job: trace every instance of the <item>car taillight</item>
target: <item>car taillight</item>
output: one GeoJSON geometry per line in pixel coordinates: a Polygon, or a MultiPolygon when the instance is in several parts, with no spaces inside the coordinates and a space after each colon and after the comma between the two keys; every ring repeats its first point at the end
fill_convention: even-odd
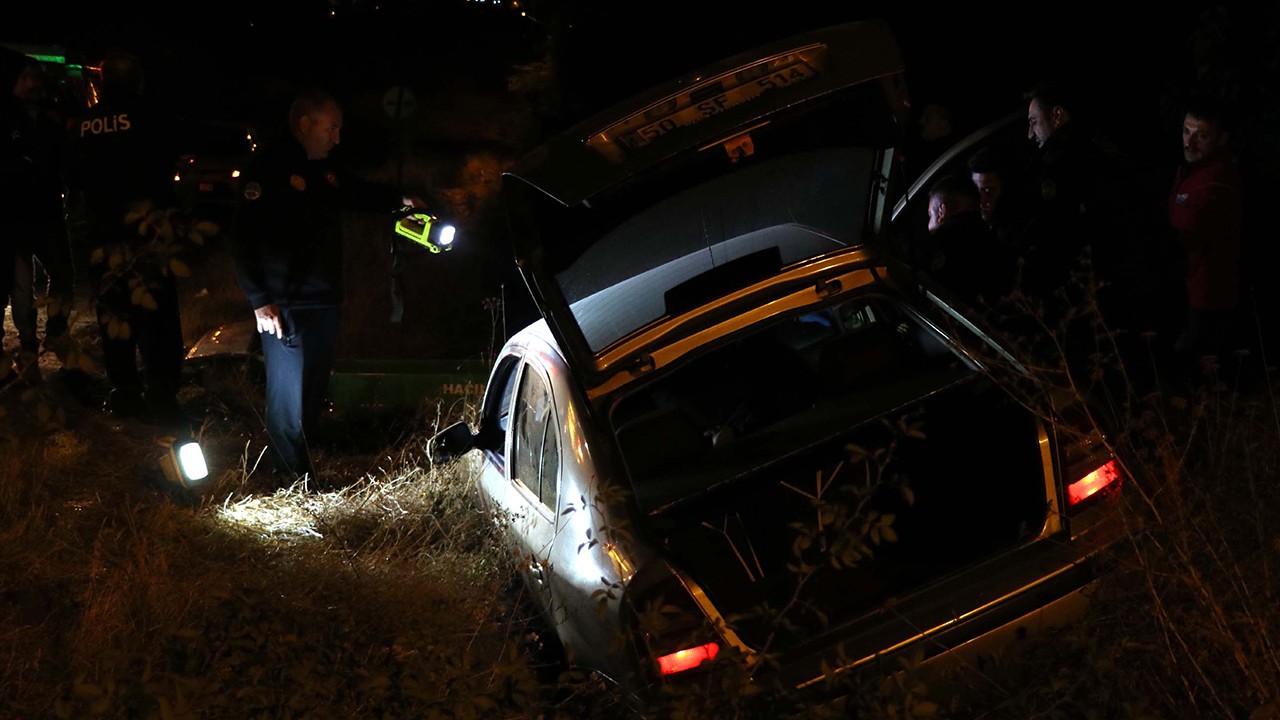
{"type": "Polygon", "coordinates": [[[1113,459],[1095,469],[1083,477],[1070,484],[1067,489],[1069,506],[1074,506],[1094,495],[1099,491],[1118,482],[1121,477],[1117,462],[1113,459]]]}
{"type": "Polygon", "coordinates": [[[704,662],[714,659],[719,652],[719,644],[712,642],[699,646],[680,650],[657,658],[660,671],[662,675],[670,675],[690,670],[700,665],[704,662]]]}

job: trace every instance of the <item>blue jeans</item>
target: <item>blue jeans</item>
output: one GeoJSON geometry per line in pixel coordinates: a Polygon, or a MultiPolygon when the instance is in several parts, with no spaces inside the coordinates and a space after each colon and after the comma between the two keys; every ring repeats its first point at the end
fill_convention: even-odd
{"type": "Polygon", "coordinates": [[[266,426],[276,453],[276,469],[300,476],[307,473],[314,475],[307,439],[308,433],[312,435],[322,409],[331,371],[334,345],[338,327],[339,307],[332,306],[311,308],[280,308],[284,338],[261,332],[266,378],[266,426]]]}

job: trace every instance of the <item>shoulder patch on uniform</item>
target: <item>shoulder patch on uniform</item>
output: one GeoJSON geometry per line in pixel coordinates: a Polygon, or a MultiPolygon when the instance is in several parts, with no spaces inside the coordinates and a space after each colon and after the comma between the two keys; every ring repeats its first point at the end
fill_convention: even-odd
{"type": "Polygon", "coordinates": [[[325,173],[325,178],[328,183],[335,188],[339,186],[337,175],[333,171],[329,171],[325,173]]]}
{"type": "Polygon", "coordinates": [[[291,187],[295,190],[301,192],[306,190],[306,181],[302,176],[294,174],[290,177],[289,182],[291,187]]]}
{"type": "Polygon", "coordinates": [[[257,182],[248,182],[243,189],[243,197],[247,200],[253,201],[258,199],[262,193],[261,185],[257,182]]]}

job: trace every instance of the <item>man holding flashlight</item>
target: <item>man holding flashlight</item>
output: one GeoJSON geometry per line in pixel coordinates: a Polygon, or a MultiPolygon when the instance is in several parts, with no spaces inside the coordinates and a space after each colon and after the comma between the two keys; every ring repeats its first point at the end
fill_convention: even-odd
{"type": "Polygon", "coordinates": [[[329,93],[313,90],[299,93],[289,111],[290,136],[257,154],[242,176],[235,239],[236,276],[254,311],[266,368],[266,426],[275,451],[275,469],[294,478],[316,477],[308,445],[327,392],[343,294],[342,212],[346,210],[393,213],[406,206],[423,207],[422,201],[385,184],[365,180],[334,161],[330,154],[340,141],[342,105],[329,93]]]}

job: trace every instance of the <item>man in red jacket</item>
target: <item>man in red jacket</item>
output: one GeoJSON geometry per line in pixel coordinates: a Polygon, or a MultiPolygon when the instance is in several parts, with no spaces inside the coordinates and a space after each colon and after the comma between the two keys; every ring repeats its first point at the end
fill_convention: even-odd
{"type": "Polygon", "coordinates": [[[1240,176],[1236,161],[1228,147],[1230,126],[1225,108],[1212,99],[1196,98],[1187,104],[1183,125],[1183,161],[1176,171],[1168,203],[1170,224],[1186,253],[1187,324],[1173,347],[1181,356],[1193,361],[1207,355],[1222,357],[1240,300],[1239,286],[1242,209],[1240,176]]]}

